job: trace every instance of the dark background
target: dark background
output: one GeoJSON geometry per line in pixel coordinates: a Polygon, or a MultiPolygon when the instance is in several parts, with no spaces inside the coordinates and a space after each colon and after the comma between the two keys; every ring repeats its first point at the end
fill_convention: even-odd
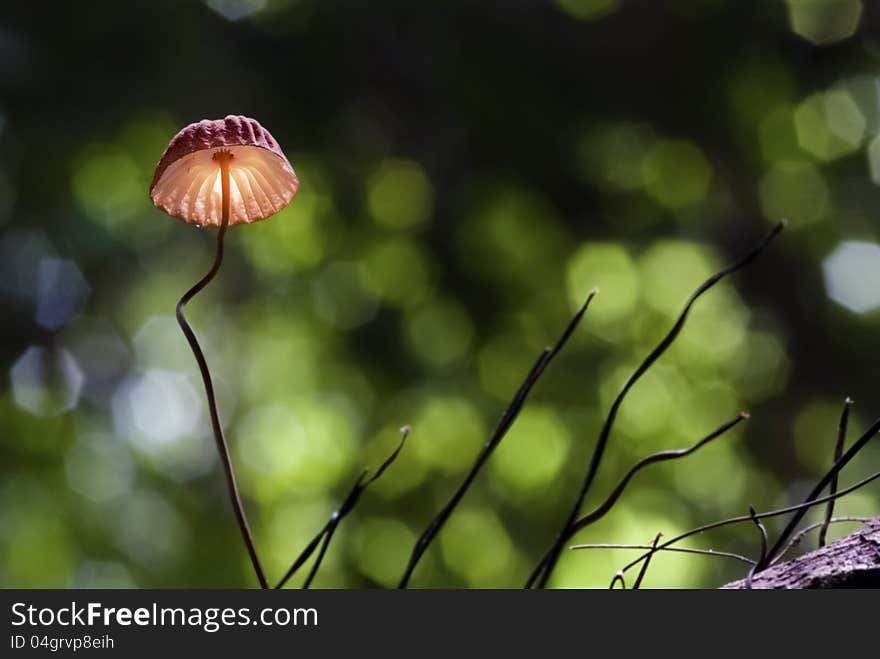
{"type": "MultiPolygon", "coordinates": [[[[221,276],[189,310],[218,381],[221,409],[257,541],[270,575],[277,578],[328,516],[363,466],[376,466],[393,447],[401,424],[413,425],[412,443],[339,530],[315,585],[387,587],[397,582],[414,540],[456,486],[540,349],[553,341],[593,285],[602,291],[571,343],[542,379],[524,413],[416,573],[413,586],[512,587],[520,586],[566,514],[609,404],[632,369],[669,328],[691,290],[787,216],[790,226],[761,259],[702,299],[678,342],[625,402],[593,498],[594,505],[634,461],[657,450],[687,446],[746,408],[752,419],[687,461],[661,465],[638,476],[612,516],[577,536],[580,542],[647,542],[718,518],[795,502],[829,466],[843,397],[854,397],[853,438],[877,412],[880,263],[878,118],[880,16],[873,4],[850,0],[757,1],[321,2],[314,0],[212,0],[177,2],[7,3],[0,12],[0,358],[6,377],[0,386],[0,584],[9,587],[237,587],[255,582],[226,501],[195,364],[173,319],[174,303],[210,265],[213,233],[183,224],[152,208],[147,191],[155,165],[171,137],[188,122],[240,113],[257,119],[279,140],[302,183],[290,207],[266,222],[232,229],[221,276]]],[[[657,558],[645,586],[709,587],[743,575],[740,564],[671,554],[657,558]]],[[[626,555],[567,552],[553,582],[559,586],[606,586],[626,555]]],[[[755,553],[755,529],[739,527],[697,539],[693,546],[755,553]]],[[[877,515],[877,488],[840,502],[841,515],[877,515]]],[[[877,467],[876,446],[843,473],[846,484],[877,467]]]]}

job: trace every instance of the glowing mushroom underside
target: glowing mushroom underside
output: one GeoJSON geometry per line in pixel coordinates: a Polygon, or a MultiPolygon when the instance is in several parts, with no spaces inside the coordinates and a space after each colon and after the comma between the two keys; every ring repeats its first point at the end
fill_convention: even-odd
{"type": "Polygon", "coordinates": [[[223,119],[202,121],[187,126],[174,137],[159,162],[149,192],[155,205],[171,215],[200,226],[219,226],[221,222],[221,180],[220,169],[214,155],[223,150],[231,153],[230,172],[230,209],[229,224],[250,223],[267,218],[284,208],[296,194],[298,182],[295,172],[272,135],[256,121],[247,117],[230,115],[223,119]]]}

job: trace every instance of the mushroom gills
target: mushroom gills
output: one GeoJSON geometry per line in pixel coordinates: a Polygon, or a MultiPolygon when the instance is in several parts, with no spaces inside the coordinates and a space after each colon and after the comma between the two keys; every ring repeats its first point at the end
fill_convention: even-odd
{"type": "Polygon", "coordinates": [[[153,191],[154,203],[171,215],[202,226],[219,226],[221,222],[221,189],[220,170],[214,154],[222,150],[228,150],[233,156],[230,166],[230,213],[229,224],[250,223],[263,219],[281,210],[296,193],[297,179],[289,165],[269,150],[254,146],[232,146],[193,152],[171,163],[162,174],[153,191]]]}

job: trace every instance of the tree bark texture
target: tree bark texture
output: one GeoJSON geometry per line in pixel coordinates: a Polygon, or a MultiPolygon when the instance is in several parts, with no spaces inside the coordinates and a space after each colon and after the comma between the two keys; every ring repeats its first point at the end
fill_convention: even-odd
{"type": "MultiPolygon", "coordinates": [[[[775,565],[753,576],[751,587],[755,589],[813,589],[836,588],[880,588],[880,516],[864,524],[861,528],[831,544],[786,562],[775,565]]],[[[747,585],[745,579],[724,585],[723,589],[746,589],[747,585]]]]}

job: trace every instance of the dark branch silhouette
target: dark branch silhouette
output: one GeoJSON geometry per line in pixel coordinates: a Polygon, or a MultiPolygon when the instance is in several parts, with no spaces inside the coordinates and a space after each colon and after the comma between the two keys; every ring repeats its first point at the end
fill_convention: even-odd
{"type": "Polygon", "coordinates": [[[590,543],[574,545],[568,548],[574,550],[599,549],[611,549],[632,550],[637,549],[646,550],[650,550],[655,553],[662,552],[684,553],[697,555],[723,557],[734,559],[749,565],[754,565],[755,561],[744,556],[730,552],[705,549],[655,546],[651,545],[629,544],[590,543]]]}
{"type": "Polygon", "coordinates": [[[766,529],[758,517],[754,507],[750,505],[749,509],[750,517],[760,533],[760,553],[758,561],[751,567],[746,578],[746,588],[751,590],[752,581],[755,570],[757,566],[764,562],[766,558],[767,548],[767,533],[766,529]]]}
{"type": "Polygon", "coordinates": [[[503,415],[491,436],[478,455],[474,464],[462,483],[447,503],[430,523],[417,541],[398,587],[402,589],[406,588],[412,575],[422,556],[464,496],[481,469],[511,427],[525,403],[531,390],[546,368],[564,346],[581,320],[599,290],[593,289],[589,294],[584,303],[571,320],[554,346],[545,348],[534,364],[503,415]]]}
{"type": "MultiPolygon", "coordinates": [[[[784,515],[794,512],[805,511],[812,507],[840,498],[863,487],[880,478],[880,470],[864,479],[836,493],[807,502],[756,514],[755,518],[762,519],[784,515]]],[[[753,515],[745,515],[725,519],[697,527],[676,536],[657,546],[656,551],[662,550],[675,544],[686,538],[729,525],[745,522],[753,522],[753,515]]],[[[646,553],[633,560],[622,568],[621,572],[625,573],[648,558],[648,554],[646,553]]]]}
{"type": "Polygon", "coordinates": [[[651,547],[650,555],[643,563],[637,578],[632,587],[633,590],[638,590],[646,574],[654,553],[656,552],[657,545],[663,533],[657,533],[651,547]]]}
{"type": "Polygon", "coordinates": [[[328,522],[309,543],[297,558],[276,586],[276,590],[282,588],[298,570],[311,556],[320,543],[321,549],[302,587],[307,589],[311,584],[322,562],[336,529],[343,519],[354,509],[364,491],[374,482],[383,475],[387,468],[395,461],[403,447],[410,433],[410,426],[404,426],[401,430],[401,438],[396,448],[377,470],[373,476],[368,479],[366,470],[361,473],[347,496],[339,508],[333,512],[328,522]]]}
{"type": "MultiPolygon", "coordinates": [[[[592,512],[577,520],[568,527],[564,534],[563,541],[567,541],[579,531],[596,522],[608,513],[623,493],[630,480],[642,469],[652,464],[686,457],[698,450],[713,440],[723,435],[740,423],[750,417],[746,412],[742,412],[733,419],[727,422],[702,439],[690,448],[662,451],[651,455],[641,460],[629,470],[605,501],[592,512]]],[[[542,561],[532,573],[526,586],[527,588],[538,576],[541,569],[546,562],[542,561]]],[[[545,556],[545,560],[549,558],[549,554],[545,556]]]]}
{"type": "Polygon", "coordinates": [[[597,473],[620,407],[628,392],[636,383],[673,343],[681,331],[695,302],[706,292],[727,276],[745,267],[758,257],[783,228],[785,223],[780,221],[758,245],[737,261],[708,279],[692,294],[671,330],[660,342],[634,372],[613,402],[601,431],[584,479],[568,515],[560,529],[555,540],[541,560],[527,583],[526,587],[545,587],[570,534],[570,529],[577,519],[584,502],[597,473]]]}
{"type": "Polygon", "coordinates": [[[816,529],[822,527],[826,528],[832,524],[845,523],[864,523],[869,521],[873,518],[862,516],[840,516],[814,523],[803,528],[795,534],[786,546],[780,553],[778,557],[771,562],[771,566],[775,564],[784,557],[793,549],[799,545],[799,544],[807,534],[816,529]]]}
{"type": "MultiPolygon", "coordinates": [[[[757,561],[742,555],[726,551],[686,547],[658,546],[643,544],[586,543],[573,545],[568,549],[575,550],[651,550],[655,552],[662,552],[683,553],[703,556],[729,558],[750,565],[755,565],[757,561]]],[[[784,556],[801,542],[804,536],[823,525],[825,521],[814,523],[800,530],[792,539],[783,551],[780,556],[784,556]]],[[[841,516],[830,519],[830,524],[851,523],[863,523],[871,521],[871,517],[857,516],[841,516]]]]}
{"type": "MultiPolygon", "coordinates": [[[[880,418],[877,418],[863,435],[839,458],[808,495],[805,500],[805,504],[816,501],[823,490],[835,479],[837,475],[880,431],[880,418]]],[[[794,515],[767,554],[764,561],[760,562],[755,571],[758,572],[766,568],[770,562],[778,555],[806,513],[809,508],[803,507],[796,510],[794,515]]],[[[827,501],[833,501],[835,497],[831,496],[827,501]]]]}
{"type": "MultiPolygon", "coordinates": [[[[835,445],[833,463],[838,461],[842,455],[847,432],[849,412],[854,402],[848,396],[845,400],[839,423],[837,440],[835,445]]],[[[832,518],[835,504],[834,499],[827,504],[824,522],[820,529],[818,540],[818,545],[820,548],[825,546],[828,527],[832,518]]],[[[838,475],[834,474],[828,493],[832,494],[836,493],[838,482],[838,475]]]]}

